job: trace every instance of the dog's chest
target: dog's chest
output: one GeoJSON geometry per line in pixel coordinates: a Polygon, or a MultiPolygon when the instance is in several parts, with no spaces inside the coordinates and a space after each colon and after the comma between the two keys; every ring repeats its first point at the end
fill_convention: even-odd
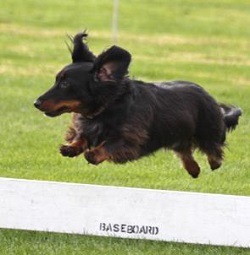
{"type": "Polygon", "coordinates": [[[85,126],[83,130],[83,135],[88,141],[89,146],[91,147],[95,147],[105,140],[107,136],[108,138],[110,131],[110,130],[104,122],[96,120],[89,120],[85,121],[85,126]]]}

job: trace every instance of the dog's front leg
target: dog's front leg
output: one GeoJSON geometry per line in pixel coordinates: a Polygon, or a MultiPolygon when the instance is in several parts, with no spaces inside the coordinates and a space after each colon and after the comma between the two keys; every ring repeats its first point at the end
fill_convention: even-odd
{"type": "Polygon", "coordinates": [[[79,155],[84,152],[87,148],[87,140],[83,138],[77,138],[79,139],[75,139],[70,143],[66,145],[61,145],[59,149],[60,149],[60,153],[64,156],[69,157],[74,157],[79,155]]]}
{"type": "Polygon", "coordinates": [[[110,153],[109,153],[105,147],[105,141],[104,141],[96,147],[90,150],[87,150],[84,154],[84,155],[86,159],[89,163],[97,165],[98,164],[106,160],[110,160],[112,157],[110,153]]]}
{"type": "Polygon", "coordinates": [[[120,139],[121,140],[113,141],[105,141],[96,147],[92,149],[88,150],[84,153],[85,157],[88,162],[96,165],[106,160],[111,161],[117,163],[125,163],[125,162],[138,159],[142,154],[140,147],[136,144],[132,144],[126,140],[120,139]]]}

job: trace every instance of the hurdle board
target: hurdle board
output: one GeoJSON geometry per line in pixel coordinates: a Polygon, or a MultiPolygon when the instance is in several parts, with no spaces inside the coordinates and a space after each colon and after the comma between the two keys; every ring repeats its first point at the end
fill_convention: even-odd
{"type": "Polygon", "coordinates": [[[202,244],[221,245],[245,247],[250,247],[250,197],[242,196],[225,195],[170,191],[93,185],[67,183],[25,180],[19,179],[0,178],[0,228],[67,233],[117,237],[180,242],[202,244]]]}

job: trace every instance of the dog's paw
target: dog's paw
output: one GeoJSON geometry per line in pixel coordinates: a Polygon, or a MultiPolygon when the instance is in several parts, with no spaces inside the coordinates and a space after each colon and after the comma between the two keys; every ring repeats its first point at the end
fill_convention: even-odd
{"type": "Polygon", "coordinates": [[[90,151],[86,151],[84,154],[86,160],[90,163],[96,165],[102,162],[98,159],[98,154],[93,150],[88,150],[90,151]]]}
{"type": "Polygon", "coordinates": [[[83,149],[79,147],[75,147],[67,145],[61,145],[59,149],[62,156],[69,157],[73,157],[77,156],[83,152],[83,149]]]}
{"type": "Polygon", "coordinates": [[[215,170],[219,168],[221,168],[219,167],[223,164],[222,163],[221,161],[209,161],[210,166],[211,170],[215,170]]]}
{"type": "Polygon", "coordinates": [[[186,169],[190,175],[194,178],[198,178],[198,177],[200,173],[200,168],[196,161],[192,160],[190,160],[182,162],[184,163],[185,170],[186,169]]]}

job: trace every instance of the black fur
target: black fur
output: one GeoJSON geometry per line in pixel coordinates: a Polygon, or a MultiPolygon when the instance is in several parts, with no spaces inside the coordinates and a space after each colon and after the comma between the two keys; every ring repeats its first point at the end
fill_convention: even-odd
{"type": "Polygon", "coordinates": [[[83,153],[88,162],[98,164],[105,160],[112,161],[116,163],[124,163],[150,154],[161,148],[171,149],[179,156],[185,169],[194,177],[199,176],[200,168],[191,154],[196,147],[206,154],[211,168],[216,169],[221,165],[223,158],[223,149],[226,137],[226,131],[234,129],[238,123],[238,119],[242,111],[236,107],[219,104],[200,86],[186,81],[178,81],[157,83],[147,83],[127,78],[128,70],[131,59],[130,53],[119,47],[113,46],[96,58],[81,39],[86,37],[86,33],[80,33],[73,38],[74,46],[72,53],[73,63],[65,67],[58,73],[55,84],[52,88],[36,100],[35,106],[49,116],[54,117],[66,112],[74,112],[72,124],[66,135],[67,144],[60,147],[61,155],[73,157],[83,153]]]}

